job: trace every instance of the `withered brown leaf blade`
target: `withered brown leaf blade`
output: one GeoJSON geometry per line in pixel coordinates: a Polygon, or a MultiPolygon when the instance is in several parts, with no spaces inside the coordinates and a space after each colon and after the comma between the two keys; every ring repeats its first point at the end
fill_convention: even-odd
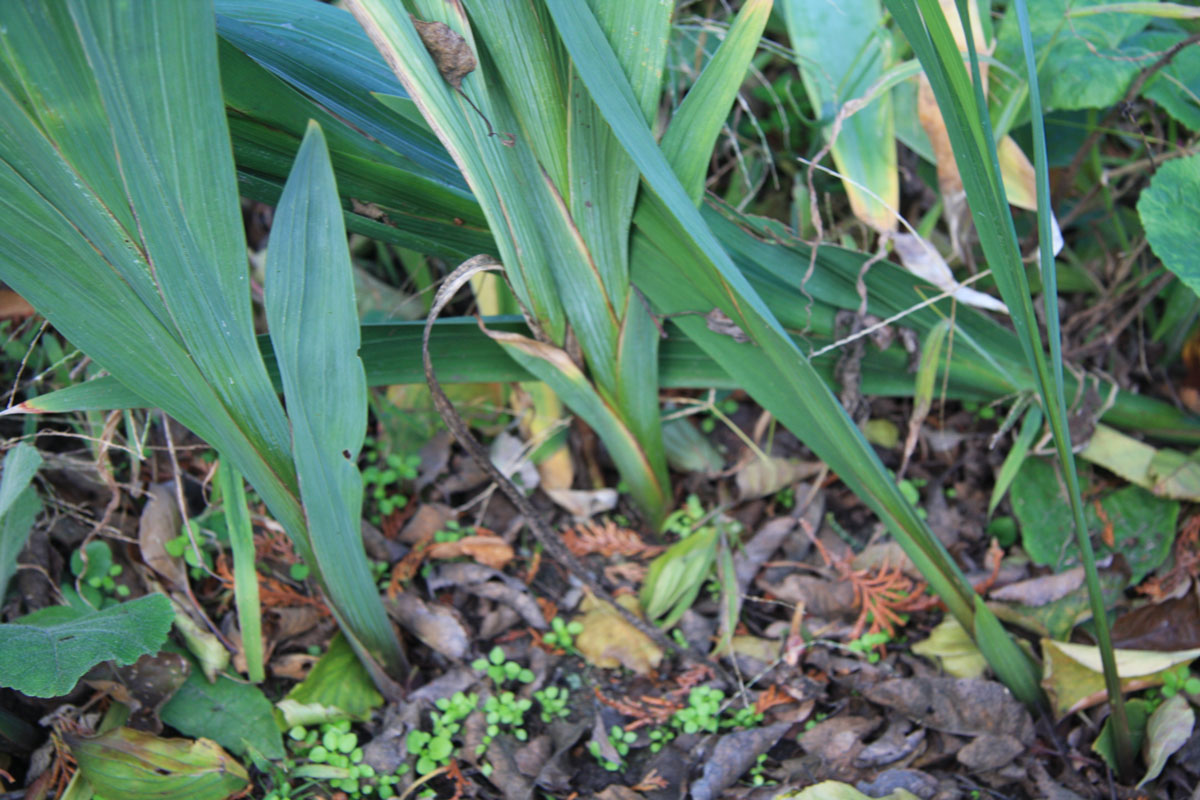
{"type": "Polygon", "coordinates": [[[444,79],[456,90],[461,90],[461,84],[464,77],[476,69],[477,63],[474,54],[464,38],[444,23],[435,21],[429,22],[419,20],[414,17],[412,21],[417,32],[444,79]]]}

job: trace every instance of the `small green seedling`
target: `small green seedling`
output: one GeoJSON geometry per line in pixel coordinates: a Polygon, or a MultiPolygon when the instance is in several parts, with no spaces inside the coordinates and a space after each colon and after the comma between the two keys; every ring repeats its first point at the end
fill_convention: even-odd
{"type": "Polygon", "coordinates": [[[435,702],[436,711],[431,712],[432,732],[415,729],[410,731],[406,740],[408,754],[415,757],[415,771],[417,775],[425,775],[441,767],[448,765],[455,748],[454,740],[461,730],[461,723],[478,705],[478,695],[458,692],[449,698],[441,698],[435,702]]]}
{"type": "Polygon", "coordinates": [[[648,737],[650,741],[649,748],[652,754],[659,752],[664,746],[675,738],[676,733],[668,728],[656,728],[648,731],[648,737]]]}
{"type": "Polygon", "coordinates": [[[727,398],[717,403],[713,408],[714,410],[706,415],[700,422],[700,429],[707,434],[713,432],[718,420],[728,423],[728,417],[737,412],[739,405],[735,399],[727,398]]]}
{"type": "Polygon", "coordinates": [[[408,498],[397,490],[401,481],[417,478],[421,458],[416,455],[402,456],[393,453],[386,456],[382,468],[374,464],[378,459],[378,452],[370,450],[364,455],[370,465],[361,470],[366,495],[374,504],[374,511],[369,518],[375,524],[380,524],[382,519],[407,505],[408,498]]]}
{"type": "Polygon", "coordinates": [[[711,733],[717,732],[720,722],[720,707],[725,698],[724,692],[705,686],[699,686],[690,691],[688,701],[688,706],[675,712],[671,717],[670,724],[688,734],[693,734],[703,731],[711,733]]]}
{"type": "Polygon", "coordinates": [[[551,630],[543,635],[543,642],[549,646],[559,648],[569,653],[575,653],[574,638],[583,632],[584,626],[579,621],[566,622],[560,617],[556,616],[551,623],[551,630]]]}
{"type": "Polygon", "coordinates": [[[570,713],[567,707],[569,694],[566,689],[555,686],[551,686],[534,692],[534,698],[538,701],[542,708],[540,716],[544,723],[550,723],[556,718],[566,718],[570,713]]]}
{"type": "Polygon", "coordinates": [[[494,646],[486,658],[479,658],[472,662],[472,668],[481,671],[485,671],[497,687],[508,681],[514,680],[524,684],[533,683],[534,675],[531,670],[522,667],[516,662],[508,661],[503,649],[499,646],[494,646]]]}
{"type": "Polygon", "coordinates": [[[123,573],[123,566],[113,563],[111,548],[104,540],[92,539],[83,550],[72,551],[70,562],[72,574],[79,579],[80,595],[91,607],[98,609],[120,602],[115,598],[124,598],[129,596],[130,590],[126,585],[116,583],[115,579],[123,573]]]}
{"type": "Polygon", "coordinates": [[[364,754],[357,737],[350,729],[350,720],[325,723],[315,730],[297,724],[288,731],[287,742],[291,757],[283,761],[282,768],[271,770],[274,786],[265,796],[265,800],[288,800],[292,798],[309,797],[312,783],[316,781],[322,782],[332,790],[343,793],[352,800],[360,800],[364,797],[379,797],[385,800],[396,796],[395,786],[409,768],[405,764],[392,775],[380,775],[368,764],[363,763],[364,754]],[[303,782],[299,788],[291,785],[293,779],[303,782]]]}
{"type": "Polygon", "coordinates": [[[868,633],[855,640],[848,643],[847,647],[852,651],[865,654],[869,663],[876,663],[881,659],[878,649],[892,641],[892,636],[883,631],[868,633]]]}
{"type": "Polygon", "coordinates": [[[1200,694],[1200,679],[1191,675],[1187,664],[1180,664],[1177,668],[1164,674],[1164,681],[1161,690],[1164,697],[1171,697],[1182,691],[1190,695],[1200,694]]]}
{"type": "Polygon", "coordinates": [[[773,785],[777,782],[768,780],[763,773],[768,756],[765,752],[757,756],[755,765],[749,771],[749,784],[756,787],[768,785],[773,785]]]}
{"type": "Polygon", "coordinates": [[[621,768],[632,744],[636,741],[637,737],[636,733],[632,731],[626,731],[619,726],[614,725],[611,729],[608,736],[609,742],[622,758],[622,762],[614,762],[603,755],[599,743],[593,740],[588,743],[588,751],[606,770],[615,772],[621,768]]]}

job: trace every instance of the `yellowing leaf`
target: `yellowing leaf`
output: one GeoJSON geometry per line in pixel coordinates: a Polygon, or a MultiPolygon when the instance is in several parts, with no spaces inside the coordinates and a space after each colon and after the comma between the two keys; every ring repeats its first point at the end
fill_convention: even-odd
{"type": "Polygon", "coordinates": [[[957,621],[947,616],[931,633],[926,640],[914,644],[911,648],[913,652],[938,662],[944,671],[949,675],[960,678],[977,678],[983,676],[987,663],[972,639],[957,621]]]}
{"type": "MultiPolygon", "coordinates": [[[[588,594],[581,603],[582,616],[578,618],[584,629],[575,640],[576,647],[587,661],[595,666],[603,668],[615,668],[623,666],[640,675],[647,675],[660,664],[663,657],[663,651],[644,634],[633,627],[610,606],[588,594]]],[[[640,606],[637,598],[631,595],[625,595],[617,598],[617,602],[636,614],[640,614],[640,606]]]]}

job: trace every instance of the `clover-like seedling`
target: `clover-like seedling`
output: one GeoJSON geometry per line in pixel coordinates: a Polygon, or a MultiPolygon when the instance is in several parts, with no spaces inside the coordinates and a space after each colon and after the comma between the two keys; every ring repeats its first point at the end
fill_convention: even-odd
{"type": "Polygon", "coordinates": [[[757,756],[755,765],[749,771],[749,784],[756,787],[768,785],[773,785],[776,781],[769,781],[763,773],[768,756],[765,752],[757,756]]]}
{"type": "Polygon", "coordinates": [[[1163,675],[1162,695],[1169,698],[1182,691],[1188,694],[1200,694],[1200,679],[1190,675],[1188,664],[1180,664],[1177,668],[1163,675]]]}
{"type": "Polygon", "coordinates": [[[543,722],[549,723],[556,717],[562,718],[568,716],[570,712],[567,708],[569,694],[567,690],[555,686],[551,686],[535,692],[533,697],[538,700],[542,708],[540,715],[543,722]]]}
{"type": "Polygon", "coordinates": [[[764,715],[751,706],[747,706],[734,711],[719,723],[722,728],[751,728],[762,722],[764,715]]]}
{"type": "Polygon", "coordinates": [[[589,742],[588,747],[589,752],[600,764],[606,770],[615,772],[621,768],[621,764],[610,760],[604,756],[598,743],[594,740],[589,742]]]}
{"type": "Polygon", "coordinates": [[[880,659],[878,648],[892,641],[892,636],[883,630],[878,632],[865,634],[847,645],[850,650],[865,654],[869,663],[877,663],[880,659]]]}
{"type": "Polygon", "coordinates": [[[560,617],[556,616],[551,622],[551,630],[543,635],[543,640],[548,646],[559,648],[569,653],[575,653],[574,638],[583,632],[584,626],[579,621],[566,622],[560,617]]]}
{"type": "Polygon", "coordinates": [[[667,728],[656,728],[648,731],[648,737],[650,741],[649,746],[651,753],[657,753],[668,743],[675,738],[675,732],[667,728]]]}
{"type": "Polygon", "coordinates": [[[535,677],[531,670],[522,667],[516,662],[508,661],[503,649],[499,646],[495,646],[489,653],[486,659],[480,658],[472,662],[472,668],[478,670],[485,671],[497,687],[507,681],[513,680],[523,683],[532,683],[535,677]]]}
{"type": "Polygon", "coordinates": [[[703,731],[714,733],[718,731],[720,707],[726,696],[722,691],[705,686],[699,686],[690,691],[687,707],[679,710],[672,715],[671,724],[689,735],[703,731]]]}
{"type": "Polygon", "coordinates": [[[364,751],[358,744],[358,736],[351,731],[350,720],[322,724],[318,729],[310,729],[300,725],[294,726],[287,732],[288,746],[293,758],[284,761],[283,779],[276,778],[276,786],[265,796],[274,800],[287,800],[295,796],[286,777],[307,781],[320,779],[325,781],[330,789],[342,793],[353,800],[358,800],[365,796],[377,796],[386,800],[395,796],[394,785],[400,781],[400,775],[409,768],[405,765],[393,775],[380,775],[368,764],[363,763],[364,751]]]}

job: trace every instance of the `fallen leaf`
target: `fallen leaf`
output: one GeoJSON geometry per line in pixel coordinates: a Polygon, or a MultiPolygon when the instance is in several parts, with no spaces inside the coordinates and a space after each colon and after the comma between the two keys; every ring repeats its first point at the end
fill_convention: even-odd
{"type": "Polygon", "coordinates": [[[1010,584],[989,593],[989,599],[1020,603],[1030,606],[1042,606],[1067,596],[1081,587],[1084,580],[1084,571],[1082,565],[1057,573],[1049,574],[1010,584]]]}
{"type": "Polygon", "coordinates": [[[129,727],[156,734],[162,732],[163,724],[159,717],[160,709],[184,683],[190,671],[190,666],[185,657],[176,653],[160,652],[154,655],[145,654],[131,665],[119,666],[112,662],[105,662],[83,679],[95,688],[107,688],[116,699],[130,707],[129,727]]]}
{"type": "Polygon", "coordinates": [[[800,737],[799,743],[807,753],[818,756],[826,767],[833,773],[840,773],[851,769],[853,763],[865,748],[862,739],[879,726],[879,720],[858,716],[840,715],[821,722],[804,732],[800,737]]]}
{"type": "Polygon", "coordinates": [[[66,733],[63,738],[81,771],[96,791],[110,797],[135,798],[164,797],[186,797],[190,800],[223,800],[249,787],[249,778],[243,766],[212,740],[165,739],[125,727],[119,727],[95,737],[84,737],[66,733]]]}
{"type": "Polygon", "coordinates": [[[718,741],[710,756],[704,761],[702,775],[692,786],[691,795],[694,800],[715,800],[738,781],[756,762],[759,755],[768,752],[792,726],[788,721],[723,735],[718,741]]]}
{"type": "Polygon", "coordinates": [[[544,492],[558,505],[577,519],[587,519],[615,508],[619,498],[618,494],[615,489],[605,488],[590,490],[582,490],[543,488],[544,492]]]}
{"type": "Polygon", "coordinates": [[[1183,693],[1177,693],[1163,702],[1151,715],[1147,723],[1146,734],[1142,749],[1143,758],[1147,766],[1147,772],[1137,786],[1139,788],[1158,777],[1170,756],[1180,749],[1190,739],[1195,723],[1195,714],[1183,693]]]}
{"type": "Polygon", "coordinates": [[[913,755],[924,742],[926,733],[925,729],[921,728],[911,732],[913,725],[909,720],[900,717],[892,719],[884,733],[864,748],[854,760],[854,766],[861,769],[874,768],[894,763],[913,755]]]}
{"type": "MultiPolygon", "coordinates": [[[[1043,665],[1042,684],[1051,699],[1057,719],[1106,701],[1107,695],[1098,648],[1042,639],[1043,665]]],[[[1123,691],[1129,692],[1160,685],[1164,682],[1164,673],[1178,664],[1192,661],[1200,655],[1200,649],[1170,653],[1147,651],[1114,650],[1123,691]]]]}
{"type": "Polygon", "coordinates": [[[778,800],[921,800],[917,796],[902,788],[897,789],[885,796],[873,795],[869,796],[864,794],[848,784],[836,781],[825,781],[804,789],[796,793],[784,793],[777,795],[778,800]]]}
{"type": "Polygon", "coordinates": [[[166,581],[172,590],[181,590],[187,583],[186,566],[183,559],[170,555],[166,549],[166,543],[178,537],[181,530],[181,518],[174,494],[167,484],[153,484],[148,491],[148,500],[139,518],[138,531],[138,542],[142,560],[166,581]]]}
{"type": "Polygon", "coordinates": [[[434,559],[451,559],[461,557],[467,557],[492,568],[501,569],[509,563],[515,556],[513,548],[497,535],[474,535],[450,542],[439,542],[431,544],[426,551],[426,557],[434,559]]]}
{"type": "Polygon", "coordinates": [[[958,735],[974,736],[986,734],[1012,736],[1024,743],[1032,742],[1034,733],[1032,720],[1027,709],[1016,700],[1006,687],[994,681],[971,679],[910,677],[885,680],[866,690],[863,694],[872,702],[895,709],[921,724],[937,730],[958,735]]]}
{"type": "Polygon", "coordinates": [[[1200,648],[1200,597],[1193,591],[1183,597],[1171,599],[1161,603],[1145,605],[1120,615],[1114,620],[1111,633],[1114,647],[1126,649],[1169,651],[1200,648]]]}
{"type": "MultiPolygon", "coordinates": [[[[661,663],[664,653],[646,635],[634,628],[610,606],[595,598],[589,593],[584,598],[580,607],[584,613],[576,618],[583,626],[583,630],[575,639],[575,646],[589,663],[600,668],[615,668],[623,666],[640,675],[647,675],[661,663]]],[[[637,597],[629,594],[616,598],[617,602],[637,614],[642,613],[637,597]]]]}
{"type": "Polygon", "coordinates": [[[417,32],[443,78],[456,90],[461,90],[461,84],[464,77],[477,68],[477,62],[475,56],[465,38],[443,23],[437,21],[429,22],[410,17],[417,32]]]}
{"type": "Polygon", "coordinates": [[[427,603],[410,592],[401,592],[393,598],[389,598],[384,602],[390,617],[414,634],[432,649],[450,658],[461,659],[466,655],[471,643],[471,637],[453,608],[437,603],[427,603]]]}
{"type": "Polygon", "coordinates": [[[947,616],[940,624],[933,629],[927,639],[912,645],[911,651],[937,662],[945,673],[955,678],[978,678],[982,676],[987,666],[986,660],[980,652],[974,641],[953,617],[947,616]]]}
{"type": "Polygon", "coordinates": [[[819,473],[823,466],[820,462],[814,462],[776,457],[765,459],[754,459],[739,469],[736,476],[736,482],[740,497],[746,499],[770,495],[819,473]]]}
{"type": "Polygon", "coordinates": [[[1026,749],[1024,744],[1013,736],[1006,735],[981,735],[960,749],[956,755],[958,761],[974,772],[989,771],[999,769],[1009,764],[1026,749]]]}

